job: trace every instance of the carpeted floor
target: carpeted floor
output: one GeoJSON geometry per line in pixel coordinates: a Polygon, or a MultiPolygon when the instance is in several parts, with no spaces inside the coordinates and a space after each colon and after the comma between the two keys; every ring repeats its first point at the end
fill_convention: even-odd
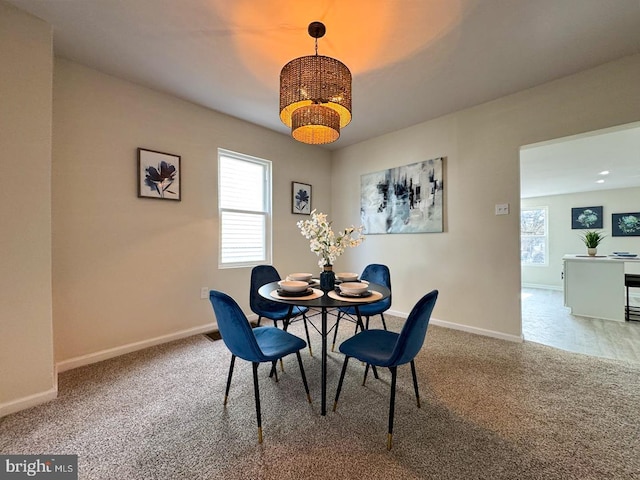
{"type": "MultiPolygon", "coordinates": [[[[58,400],[0,419],[0,454],[78,454],[80,479],[381,479],[640,479],[640,365],[564,352],[533,343],[518,344],[430,326],[425,346],[416,360],[423,408],[416,409],[409,366],[399,369],[393,451],[385,449],[388,407],[389,373],[381,370],[381,381],[370,376],[366,387],[361,386],[363,366],[351,361],[338,409],[320,417],[320,338],[312,334],[314,357],[302,352],[314,404],[307,404],[295,356],[287,357],[278,384],[268,378],[268,365],[260,366],[264,443],[257,445],[254,405],[250,363],[237,361],[228,407],[221,406],[230,356],[223,343],[196,336],[60,374],[58,400]]],[[[333,401],[343,355],[332,352],[329,359],[329,406],[333,401]]],[[[403,320],[389,318],[390,329],[398,331],[403,320]]],[[[304,338],[302,326],[297,322],[290,330],[304,338]]],[[[341,327],[340,333],[345,339],[353,329],[341,327]]]]}

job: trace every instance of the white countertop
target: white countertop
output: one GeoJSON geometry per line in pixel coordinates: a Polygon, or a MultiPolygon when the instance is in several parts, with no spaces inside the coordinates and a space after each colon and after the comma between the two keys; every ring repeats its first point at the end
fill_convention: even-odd
{"type": "Polygon", "coordinates": [[[586,254],[567,254],[563,256],[563,260],[587,261],[600,262],[612,262],[617,263],[632,262],[636,262],[640,261],[640,257],[619,257],[606,255],[602,255],[590,256],[586,254]]]}

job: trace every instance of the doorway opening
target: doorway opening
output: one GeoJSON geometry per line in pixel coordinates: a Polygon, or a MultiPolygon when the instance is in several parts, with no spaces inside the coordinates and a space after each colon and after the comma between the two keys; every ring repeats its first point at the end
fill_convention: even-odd
{"type": "MultiPolygon", "coordinates": [[[[535,228],[522,227],[521,242],[522,332],[524,339],[583,354],[640,362],[640,322],[618,322],[572,315],[570,309],[564,306],[563,255],[585,253],[579,234],[587,230],[573,227],[571,217],[572,208],[585,207],[602,207],[602,227],[597,229],[608,236],[598,250],[598,254],[606,255],[616,251],[640,252],[639,237],[623,238],[612,235],[612,214],[638,211],[637,200],[640,195],[640,121],[630,124],[525,146],[520,149],[521,208],[522,212],[545,208],[547,213],[545,234],[546,242],[531,237],[536,233],[535,228]]],[[[640,273],[639,262],[624,266],[627,273],[640,273]]],[[[632,298],[632,302],[640,303],[640,297],[632,298]]]]}

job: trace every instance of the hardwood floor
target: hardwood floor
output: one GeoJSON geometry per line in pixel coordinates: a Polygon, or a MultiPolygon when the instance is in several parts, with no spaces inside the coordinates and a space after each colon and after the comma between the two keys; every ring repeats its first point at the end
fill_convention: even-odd
{"type": "MultiPolygon", "coordinates": [[[[532,341],[565,350],[595,356],[622,360],[640,363],[640,322],[636,321],[626,322],[620,322],[576,316],[570,314],[569,309],[563,306],[563,292],[559,291],[530,288],[522,288],[522,330],[525,341],[532,341]]],[[[638,305],[637,301],[633,304],[638,305]]]]}

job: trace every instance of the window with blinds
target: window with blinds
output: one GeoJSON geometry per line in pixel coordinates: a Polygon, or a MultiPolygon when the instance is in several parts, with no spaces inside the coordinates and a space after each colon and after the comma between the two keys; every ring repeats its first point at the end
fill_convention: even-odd
{"type": "Polygon", "coordinates": [[[218,149],[218,195],[220,227],[220,244],[219,267],[226,268],[252,266],[271,262],[271,162],[226,150],[218,149]]]}

